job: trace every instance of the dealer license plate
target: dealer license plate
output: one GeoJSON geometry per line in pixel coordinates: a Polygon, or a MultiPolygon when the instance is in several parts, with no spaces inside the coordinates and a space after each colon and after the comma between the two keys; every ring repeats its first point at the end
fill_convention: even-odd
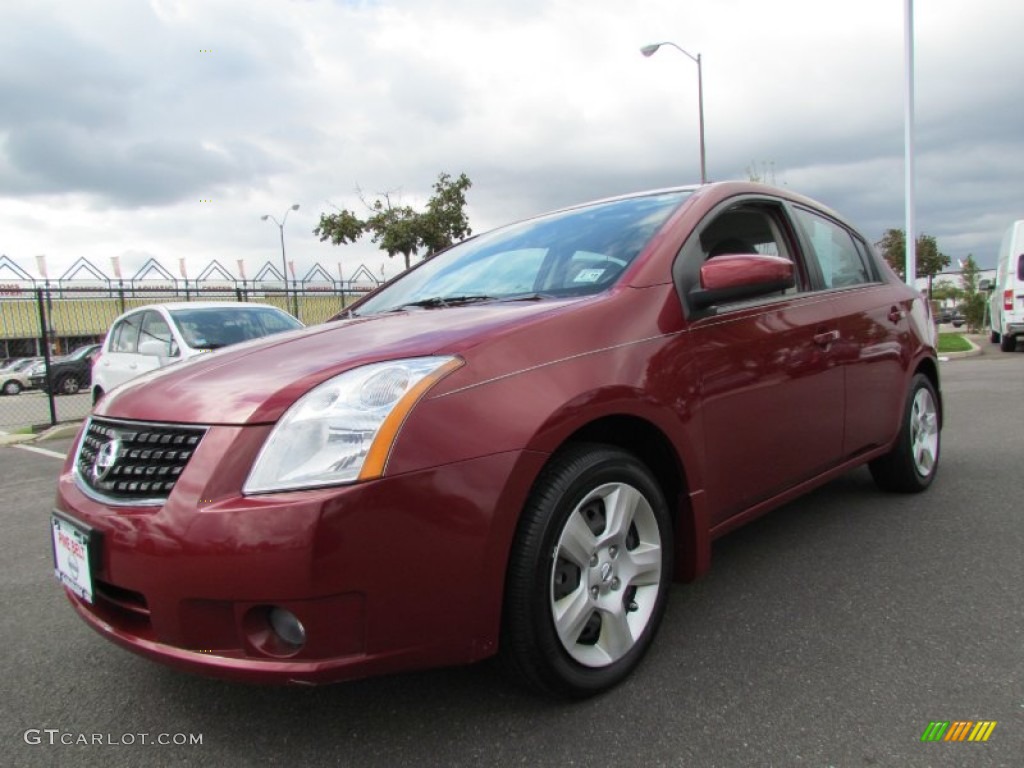
{"type": "Polygon", "coordinates": [[[56,578],[64,585],[85,601],[93,603],[93,589],[90,565],[90,537],[88,532],[54,514],[51,518],[56,578]]]}

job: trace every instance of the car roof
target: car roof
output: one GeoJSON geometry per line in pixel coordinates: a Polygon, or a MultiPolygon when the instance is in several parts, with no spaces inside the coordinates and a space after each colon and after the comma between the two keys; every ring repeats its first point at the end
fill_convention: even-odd
{"type": "Polygon", "coordinates": [[[256,308],[263,308],[280,309],[272,305],[255,302],[240,302],[232,300],[222,301],[191,301],[169,302],[159,302],[140,306],[128,311],[125,314],[141,310],[157,308],[162,308],[168,310],[193,309],[205,309],[229,307],[256,308]]]}
{"type": "Polygon", "coordinates": [[[160,302],[138,306],[124,312],[112,321],[112,324],[128,316],[147,310],[162,310],[170,312],[182,310],[200,310],[230,308],[257,309],[268,309],[287,314],[284,310],[271,304],[267,304],[255,302],[241,302],[230,300],[223,301],[204,301],[160,302]]]}
{"type": "Polygon", "coordinates": [[[855,226],[844,217],[821,201],[796,193],[791,190],[757,182],[742,180],[728,180],[701,184],[682,185],[651,189],[581,202],[528,217],[524,220],[530,220],[569,211],[606,203],[678,192],[693,192],[688,202],[707,195],[722,199],[744,195],[765,195],[800,204],[816,209],[830,216],[850,228],[856,230],[855,226]]]}

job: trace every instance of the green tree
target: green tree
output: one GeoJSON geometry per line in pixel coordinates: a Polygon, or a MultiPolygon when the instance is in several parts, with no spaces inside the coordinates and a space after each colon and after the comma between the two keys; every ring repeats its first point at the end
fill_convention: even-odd
{"type": "Polygon", "coordinates": [[[398,254],[403,254],[406,270],[410,267],[411,257],[417,253],[420,246],[420,226],[419,219],[421,215],[409,206],[398,206],[392,205],[389,195],[385,194],[382,198],[375,200],[372,205],[372,213],[365,221],[365,230],[372,233],[372,240],[392,258],[398,254]]]}
{"type": "Polygon", "coordinates": [[[366,225],[352,212],[346,209],[339,209],[337,213],[331,214],[321,214],[320,223],[313,231],[323,241],[329,240],[334,245],[354,243],[363,233],[366,225]]]}
{"type": "Polygon", "coordinates": [[[933,287],[932,292],[932,299],[936,301],[943,302],[950,301],[957,302],[963,297],[963,290],[952,283],[944,282],[933,287]]]}
{"type": "Polygon", "coordinates": [[[420,242],[426,250],[427,258],[472,234],[465,208],[467,203],[465,193],[473,184],[464,172],[454,181],[448,173],[442,173],[434,185],[434,194],[428,202],[426,211],[420,215],[419,228],[420,242]]]}
{"type": "MultiPolygon", "coordinates": [[[[915,253],[916,275],[928,277],[928,293],[931,298],[932,278],[951,263],[950,257],[940,252],[935,237],[926,234],[922,234],[917,237],[915,253]]],[[[888,229],[876,245],[882,252],[887,262],[901,278],[905,278],[906,246],[906,237],[903,229],[888,229]]]]}
{"type": "Polygon", "coordinates": [[[985,326],[986,294],[979,291],[978,286],[980,269],[974,260],[971,254],[961,263],[962,300],[961,309],[970,332],[978,332],[985,326]]]}
{"type": "Polygon", "coordinates": [[[454,179],[448,173],[441,173],[433,186],[434,193],[421,213],[410,206],[394,204],[389,193],[383,193],[371,202],[360,196],[368,210],[368,215],[362,219],[350,210],[340,208],[337,213],[321,214],[320,222],[313,232],[322,240],[337,245],[352,243],[368,232],[374,242],[391,257],[402,254],[407,270],[413,257],[423,250],[426,258],[468,236],[472,233],[465,211],[467,190],[473,185],[464,172],[454,179]]]}

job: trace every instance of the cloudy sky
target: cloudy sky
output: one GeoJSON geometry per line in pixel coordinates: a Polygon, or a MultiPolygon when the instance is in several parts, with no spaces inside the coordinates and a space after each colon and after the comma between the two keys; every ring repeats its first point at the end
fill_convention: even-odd
{"type": "MultiPolygon", "coordinates": [[[[37,275],[37,254],[45,254],[53,278],[84,256],[107,274],[116,255],[127,278],[151,256],[176,269],[183,256],[192,278],[215,258],[234,273],[241,258],[250,278],[265,263],[280,265],[279,230],[260,215],[280,216],[296,202],[285,229],[288,254],[301,278],[318,262],[333,275],[362,263],[392,276],[399,268],[368,243],[341,247],[320,243],[312,233],[321,213],[360,205],[357,188],[416,206],[424,203],[439,172],[470,175],[470,220],[475,232],[560,206],[614,194],[699,181],[697,67],[673,48],[644,59],[639,46],[669,40],[703,59],[708,175],[713,180],[747,178],[749,168],[838,209],[874,241],[889,227],[903,227],[904,0],[586,0],[0,0],[0,253],[37,275]]],[[[983,266],[993,265],[997,244],[1009,221],[1024,217],[1023,4],[1016,0],[919,0],[916,4],[917,230],[937,237],[941,250],[956,258],[972,253],[983,266]]]]}

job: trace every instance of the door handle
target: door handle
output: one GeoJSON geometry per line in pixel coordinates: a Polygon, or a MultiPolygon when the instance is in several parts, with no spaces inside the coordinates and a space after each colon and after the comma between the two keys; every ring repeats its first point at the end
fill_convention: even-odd
{"type": "Polygon", "coordinates": [[[904,317],[905,312],[894,306],[890,310],[888,314],[888,318],[892,323],[897,323],[904,317]]]}
{"type": "Polygon", "coordinates": [[[814,343],[825,348],[839,339],[839,332],[836,330],[816,333],[813,337],[814,343]]]}

